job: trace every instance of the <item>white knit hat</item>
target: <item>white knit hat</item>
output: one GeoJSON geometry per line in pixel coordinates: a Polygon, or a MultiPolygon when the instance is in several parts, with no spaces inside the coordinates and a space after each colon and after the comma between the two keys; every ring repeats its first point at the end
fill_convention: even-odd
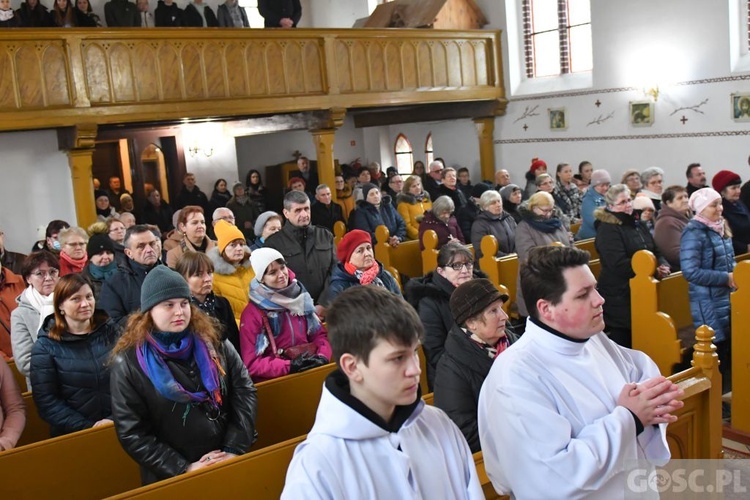
{"type": "Polygon", "coordinates": [[[275,249],[263,247],[253,251],[250,257],[250,262],[255,274],[255,279],[260,282],[265,274],[267,268],[271,263],[280,259],[283,260],[283,255],[275,249]]]}
{"type": "Polygon", "coordinates": [[[689,207],[697,216],[710,204],[716,200],[721,198],[721,196],[718,192],[711,188],[703,188],[696,191],[690,196],[689,203],[689,207]]]}

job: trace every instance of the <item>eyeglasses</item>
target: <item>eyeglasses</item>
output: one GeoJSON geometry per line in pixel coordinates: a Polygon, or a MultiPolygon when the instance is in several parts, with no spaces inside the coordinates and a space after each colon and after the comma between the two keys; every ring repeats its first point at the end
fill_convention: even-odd
{"type": "Polygon", "coordinates": [[[214,220],[214,222],[218,221],[219,220],[223,220],[228,222],[232,222],[235,221],[235,217],[233,216],[223,216],[225,217],[220,217],[214,220]]]}
{"type": "Polygon", "coordinates": [[[535,207],[535,210],[537,210],[543,214],[549,214],[553,212],[554,211],[554,207],[543,208],[539,207],[535,207]]]}
{"type": "Polygon", "coordinates": [[[450,268],[454,270],[455,271],[460,271],[465,266],[468,271],[472,270],[474,266],[473,262],[455,262],[447,265],[446,268],[450,268]]]}
{"type": "Polygon", "coordinates": [[[632,199],[629,199],[625,200],[615,203],[614,206],[625,206],[633,203],[633,201],[632,199]]]}
{"type": "Polygon", "coordinates": [[[74,247],[84,247],[86,246],[86,242],[78,242],[76,243],[65,243],[65,246],[74,247]]]}
{"type": "Polygon", "coordinates": [[[116,228],[113,228],[109,230],[109,233],[118,232],[123,232],[126,230],[125,227],[120,227],[116,228]]]}
{"type": "Polygon", "coordinates": [[[43,280],[48,278],[55,279],[57,278],[59,274],[59,270],[55,269],[51,269],[51,270],[45,272],[41,271],[37,271],[30,274],[35,277],[43,280]]]}

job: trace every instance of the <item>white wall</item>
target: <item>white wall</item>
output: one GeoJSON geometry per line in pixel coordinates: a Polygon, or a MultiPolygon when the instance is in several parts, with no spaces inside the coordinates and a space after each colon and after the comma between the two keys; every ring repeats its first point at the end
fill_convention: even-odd
{"type": "Polygon", "coordinates": [[[351,28],[357,19],[367,17],[370,12],[367,0],[314,0],[314,10],[310,10],[310,22],[309,26],[319,28],[351,28]]]}
{"type": "Polygon", "coordinates": [[[0,163],[0,227],[5,233],[5,245],[10,250],[28,254],[37,237],[37,227],[41,225],[45,227],[52,219],[62,219],[74,226],[77,222],[73,200],[73,193],[71,175],[66,154],[58,150],[56,133],[53,129],[43,131],[7,133],[0,134],[0,149],[2,156],[0,163]]]}

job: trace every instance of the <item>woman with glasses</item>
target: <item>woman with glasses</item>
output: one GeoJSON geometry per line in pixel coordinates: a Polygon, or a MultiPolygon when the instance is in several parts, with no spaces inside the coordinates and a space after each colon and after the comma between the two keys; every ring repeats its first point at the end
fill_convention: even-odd
{"type": "Polygon", "coordinates": [[[11,338],[13,355],[18,371],[28,379],[30,369],[31,351],[42,325],[43,320],[53,312],[54,290],[59,278],[59,262],[56,256],[46,251],[32,252],[24,261],[22,269],[22,275],[28,286],[18,299],[18,306],[11,314],[11,338]]]}
{"type": "MultiPolygon", "coordinates": [[[[557,214],[560,208],[555,205],[553,196],[547,192],[541,191],[532,195],[529,200],[518,207],[521,221],[517,226],[515,234],[515,247],[519,264],[526,259],[530,250],[534,247],[548,245],[554,242],[558,242],[571,247],[571,240],[561,218],[557,214]]],[[[523,297],[519,276],[517,282],[517,293],[516,304],[520,315],[524,317],[529,316],[523,297]]]]}
{"type": "Polygon", "coordinates": [[[77,273],[81,273],[87,262],[86,246],[89,238],[85,230],[78,227],[71,227],[61,231],[59,237],[61,248],[59,257],[60,259],[60,277],[70,274],[77,273]]]}
{"type": "Polygon", "coordinates": [[[212,261],[214,268],[214,276],[213,287],[216,295],[226,298],[230,303],[237,325],[239,325],[241,316],[249,300],[248,293],[253,274],[251,269],[250,258],[251,251],[246,245],[243,233],[235,226],[223,220],[219,220],[214,227],[217,238],[217,245],[208,251],[207,255],[212,261]]]}
{"type": "Polygon", "coordinates": [[[456,287],[476,277],[487,277],[480,271],[474,269],[473,256],[469,250],[459,242],[449,242],[439,250],[437,269],[421,278],[412,279],[407,283],[406,290],[407,299],[417,310],[425,329],[425,336],[422,344],[427,361],[427,372],[428,380],[431,390],[434,379],[438,362],[444,351],[444,345],[449,331],[454,327],[455,323],[450,311],[449,303],[451,295],[456,287]]]}
{"type": "Polygon", "coordinates": [[[631,306],[629,280],[635,276],[631,264],[632,257],[639,250],[646,249],[655,254],[659,262],[656,274],[659,279],[670,274],[670,267],[657,248],[649,230],[634,212],[629,187],[623,184],[615,184],[607,191],[605,198],[607,205],[595,211],[596,225],[597,229],[595,241],[595,247],[600,257],[601,269],[598,281],[598,291],[605,300],[603,308],[606,330],[612,340],[625,347],[631,348],[631,306]]]}
{"type": "Polygon", "coordinates": [[[124,222],[117,218],[110,218],[106,220],[107,228],[107,234],[114,244],[115,254],[115,260],[118,265],[125,263],[128,259],[125,253],[124,241],[127,228],[124,222]]]}

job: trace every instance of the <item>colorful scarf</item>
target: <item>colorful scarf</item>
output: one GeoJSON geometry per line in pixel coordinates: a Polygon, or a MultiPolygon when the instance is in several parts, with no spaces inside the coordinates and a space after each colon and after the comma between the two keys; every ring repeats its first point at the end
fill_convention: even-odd
{"type": "Polygon", "coordinates": [[[186,330],[177,334],[172,334],[160,332],[153,332],[147,336],[145,341],[136,348],[136,355],[141,368],[159,393],[168,400],[189,405],[183,417],[183,425],[189,410],[189,406],[207,402],[214,408],[219,408],[222,404],[222,385],[225,372],[221,365],[217,354],[213,347],[186,330]],[[170,359],[185,360],[194,359],[199,368],[202,385],[207,390],[196,392],[189,392],[176,381],[165,360],[170,359]]]}
{"type": "Polygon", "coordinates": [[[385,286],[378,277],[380,270],[380,265],[375,261],[371,267],[363,271],[358,269],[348,261],[344,266],[345,270],[350,274],[356,277],[359,281],[361,285],[368,285],[373,283],[378,286],[385,286]]]}
{"type": "MultiPolygon", "coordinates": [[[[279,290],[272,289],[261,283],[256,279],[252,280],[250,288],[249,298],[267,317],[275,339],[281,332],[281,313],[286,312],[294,316],[305,316],[307,327],[306,333],[308,337],[319,329],[321,324],[315,310],[312,298],[301,283],[290,276],[291,282],[287,287],[279,290]]],[[[260,355],[266,350],[269,344],[267,333],[264,329],[258,336],[256,342],[256,354],[260,355]]]]}
{"type": "Polygon", "coordinates": [[[69,264],[73,270],[74,273],[80,273],[83,269],[87,263],[88,259],[87,255],[80,259],[74,259],[65,253],[61,252],[59,255],[60,260],[62,260],[69,264]]]}
{"type": "Polygon", "coordinates": [[[507,335],[500,338],[495,346],[491,346],[476,335],[465,329],[464,330],[471,341],[485,352],[489,358],[494,360],[500,354],[505,351],[510,344],[510,342],[507,335]]]}
{"type": "Polygon", "coordinates": [[[705,225],[710,229],[718,233],[722,237],[724,237],[725,228],[724,219],[725,218],[721,217],[716,221],[712,221],[706,218],[699,214],[694,215],[694,219],[701,223],[705,225]]]}

